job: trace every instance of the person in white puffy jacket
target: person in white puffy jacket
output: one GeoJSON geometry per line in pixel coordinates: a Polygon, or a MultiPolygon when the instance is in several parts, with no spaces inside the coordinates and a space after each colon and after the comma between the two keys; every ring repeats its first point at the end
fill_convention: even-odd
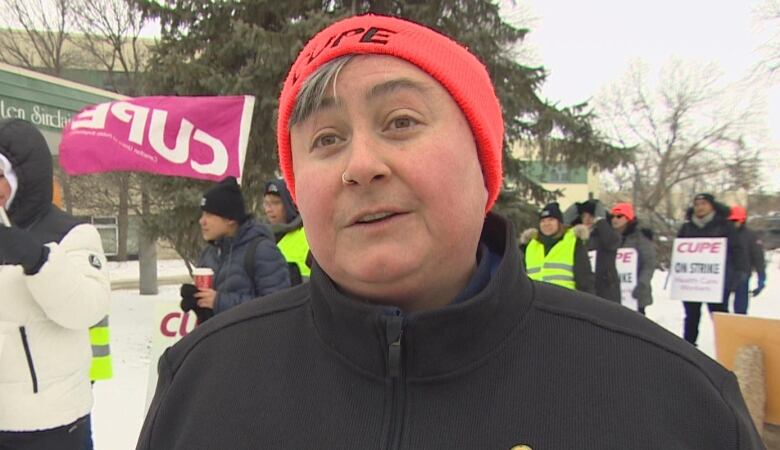
{"type": "Polygon", "coordinates": [[[95,226],[81,223],[52,204],[52,158],[43,136],[31,123],[18,119],[0,120],[0,204],[7,212],[12,226],[0,225],[0,448],[61,450],[80,449],[85,438],[92,400],[89,372],[92,355],[88,329],[108,314],[110,286],[100,238],[95,226]]]}

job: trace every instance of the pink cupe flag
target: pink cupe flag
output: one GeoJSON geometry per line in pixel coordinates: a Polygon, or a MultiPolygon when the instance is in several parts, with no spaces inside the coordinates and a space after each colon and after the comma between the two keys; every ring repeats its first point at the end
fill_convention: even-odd
{"type": "Polygon", "coordinates": [[[60,165],[70,175],[118,171],[136,171],[216,181],[232,175],[241,180],[255,99],[250,96],[188,97],[157,96],[132,98],[89,106],[71,118],[63,131],[59,151],[60,165]]]}

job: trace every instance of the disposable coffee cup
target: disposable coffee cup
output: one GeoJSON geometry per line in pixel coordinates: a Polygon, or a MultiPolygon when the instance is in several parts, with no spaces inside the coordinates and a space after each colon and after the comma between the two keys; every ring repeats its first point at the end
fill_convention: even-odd
{"type": "Polygon", "coordinates": [[[213,288],[213,276],[214,278],[213,270],[209,268],[195,268],[193,271],[193,276],[196,287],[200,289],[209,289],[213,288]]]}

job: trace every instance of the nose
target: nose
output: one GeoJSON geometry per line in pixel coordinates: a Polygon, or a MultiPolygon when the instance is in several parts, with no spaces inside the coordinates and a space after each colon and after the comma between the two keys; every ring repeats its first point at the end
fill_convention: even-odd
{"type": "Polygon", "coordinates": [[[356,129],[351,138],[350,150],[348,154],[348,158],[344,173],[345,177],[352,182],[350,186],[367,186],[373,182],[379,181],[387,178],[392,173],[387,161],[388,152],[393,150],[386,146],[379,138],[375,137],[371,131],[367,131],[356,129]]]}
{"type": "Polygon", "coordinates": [[[205,218],[202,214],[201,216],[198,220],[199,225],[202,227],[206,226],[205,225],[205,218]]]}

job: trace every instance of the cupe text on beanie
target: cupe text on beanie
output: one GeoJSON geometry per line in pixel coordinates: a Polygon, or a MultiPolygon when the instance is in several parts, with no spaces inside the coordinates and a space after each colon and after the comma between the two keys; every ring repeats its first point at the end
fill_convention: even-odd
{"type": "Polygon", "coordinates": [[[280,98],[277,137],[280,169],[294,200],[296,195],[290,140],[289,122],[302,85],[319,67],[334,59],[351,54],[371,54],[393,56],[415,65],[440,83],[448,92],[460,108],[470,125],[477,147],[484,180],[488,193],[486,212],[491,209],[500,191],[502,184],[502,153],[504,126],[501,108],[486,68],[477,58],[464,47],[448,37],[422,25],[395,17],[368,14],[343,19],[322,30],[305,45],[290,70],[284,83],[280,98]]]}

